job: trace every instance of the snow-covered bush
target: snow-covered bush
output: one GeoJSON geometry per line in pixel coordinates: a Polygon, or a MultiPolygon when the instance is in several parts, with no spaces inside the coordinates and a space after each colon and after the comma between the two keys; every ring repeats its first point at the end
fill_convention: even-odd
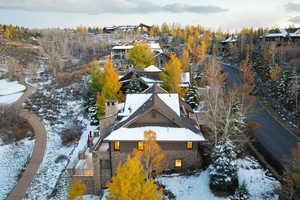
{"type": "Polygon", "coordinates": [[[245,184],[244,183],[238,187],[233,196],[230,197],[230,200],[248,200],[250,199],[250,195],[247,189],[245,184]]]}
{"type": "Polygon", "coordinates": [[[133,94],[142,92],[143,89],[142,89],[138,80],[137,79],[133,79],[131,80],[130,80],[128,89],[126,91],[127,94],[133,94]]]}
{"type": "Polygon", "coordinates": [[[234,191],[236,186],[238,185],[237,172],[237,168],[235,160],[236,160],[236,154],[234,150],[234,146],[231,141],[227,140],[221,140],[218,144],[213,150],[211,156],[212,163],[209,168],[210,182],[210,186],[213,191],[218,192],[230,193],[234,191]]]}
{"type": "Polygon", "coordinates": [[[192,84],[188,90],[187,91],[185,96],[185,100],[193,109],[197,108],[199,104],[199,100],[196,87],[192,84]]]}

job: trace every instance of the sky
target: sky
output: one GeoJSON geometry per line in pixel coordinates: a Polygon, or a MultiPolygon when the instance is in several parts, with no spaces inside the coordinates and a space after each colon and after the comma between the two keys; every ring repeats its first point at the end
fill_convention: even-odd
{"type": "Polygon", "coordinates": [[[292,24],[296,26],[300,26],[300,0],[0,0],[0,24],[10,24],[34,28],[62,27],[61,28],[75,27],[80,25],[93,26],[132,25],[143,23],[151,25],[156,24],[160,25],[164,22],[169,23],[179,23],[183,25],[192,24],[200,24],[207,28],[220,29],[224,31],[237,31],[245,27],[285,27],[292,24]]]}

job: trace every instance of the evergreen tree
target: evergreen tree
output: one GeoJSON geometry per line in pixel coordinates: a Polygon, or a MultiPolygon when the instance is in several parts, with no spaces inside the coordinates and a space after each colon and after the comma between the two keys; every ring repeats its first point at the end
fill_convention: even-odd
{"type": "Polygon", "coordinates": [[[276,91],[276,95],[277,97],[280,102],[284,103],[287,96],[288,79],[288,75],[287,72],[283,72],[280,78],[277,82],[276,91]]]}
{"type": "Polygon", "coordinates": [[[162,200],[163,196],[162,190],[158,188],[158,186],[154,182],[154,178],[147,179],[147,175],[144,171],[141,164],[139,160],[136,156],[131,158],[129,155],[127,161],[123,164],[118,166],[116,173],[116,175],[112,177],[112,181],[108,184],[109,192],[108,197],[107,195],[106,200],[162,200]]]}
{"type": "Polygon", "coordinates": [[[133,94],[142,92],[143,90],[141,87],[140,83],[137,79],[133,79],[131,80],[130,80],[128,89],[126,91],[127,94],[133,94]]]}
{"type": "Polygon", "coordinates": [[[220,140],[213,150],[211,156],[212,163],[210,167],[209,166],[210,183],[210,187],[215,190],[218,191],[228,192],[229,191],[236,185],[237,185],[238,180],[237,179],[237,167],[235,162],[236,158],[236,154],[234,151],[234,147],[230,141],[222,140],[220,140]]]}
{"type": "Polygon", "coordinates": [[[199,105],[200,101],[199,103],[199,98],[197,93],[197,89],[194,84],[194,81],[192,81],[191,85],[187,91],[185,97],[185,101],[194,109],[196,109],[199,105]]]}
{"type": "Polygon", "coordinates": [[[243,184],[239,186],[235,192],[235,194],[229,198],[231,199],[229,200],[248,200],[250,199],[250,195],[247,189],[245,184],[243,182],[243,184]]]}

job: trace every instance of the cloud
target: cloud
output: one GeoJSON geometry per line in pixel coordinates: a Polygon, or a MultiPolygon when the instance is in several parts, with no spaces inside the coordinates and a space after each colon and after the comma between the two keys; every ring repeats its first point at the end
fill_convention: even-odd
{"type": "Polygon", "coordinates": [[[151,2],[147,0],[24,0],[1,0],[0,4],[0,8],[5,9],[18,9],[34,11],[41,11],[64,12],[77,13],[100,14],[106,13],[121,14],[127,14],[150,13],[163,12],[178,13],[182,13],[186,12],[191,13],[205,14],[210,13],[215,13],[227,11],[228,10],[217,6],[201,5],[191,5],[179,3],[167,4],[161,5],[151,2]]]}
{"type": "Polygon", "coordinates": [[[285,8],[289,11],[296,12],[300,12],[300,3],[289,3],[285,5],[285,8]]]}
{"type": "Polygon", "coordinates": [[[297,23],[300,24],[300,16],[296,16],[294,17],[289,19],[289,21],[293,23],[297,23]]]}

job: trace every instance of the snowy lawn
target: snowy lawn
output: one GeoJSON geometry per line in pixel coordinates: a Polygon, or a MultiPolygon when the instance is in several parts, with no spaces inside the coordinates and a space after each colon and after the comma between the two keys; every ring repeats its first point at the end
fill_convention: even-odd
{"type": "Polygon", "coordinates": [[[17,182],[19,176],[29,160],[34,146],[34,140],[29,140],[31,139],[26,138],[14,144],[3,145],[1,146],[0,144],[0,196],[0,200],[2,200],[6,199],[6,197],[14,187],[17,182]]]}
{"type": "Polygon", "coordinates": [[[81,124],[84,128],[82,137],[84,141],[79,143],[86,143],[86,138],[89,131],[89,121],[84,119],[81,104],[81,95],[74,91],[82,90],[82,86],[76,83],[64,88],[58,89],[51,85],[45,85],[40,88],[35,95],[41,95],[36,98],[29,100],[28,104],[31,105],[33,110],[42,117],[47,133],[47,146],[43,161],[39,169],[37,174],[34,178],[32,184],[28,190],[26,199],[31,200],[37,199],[42,200],[54,199],[61,200],[66,199],[69,179],[65,170],[72,156],[76,151],[77,142],[67,146],[64,146],[61,141],[60,133],[65,129],[71,126],[74,122],[74,120],[81,124]]]}
{"type": "Polygon", "coordinates": [[[0,80],[0,104],[10,104],[15,102],[22,96],[23,92],[26,88],[26,87],[20,84],[16,81],[11,82],[7,81],[9,80],[4,79],[0,80]]]}
{"type": "MultiPolygon", "coordinates": [[[[176,200],[195,200],[199,199],[208,200],[229,200],[229,198],[223,198],[214,196],[209,187],[209,173],[207,169],[190,176],[181,176],[177,174],[169,175],[163,175],[157,178],[157,181],[162,184],[176,196],[176,200]]],[[[274,187],[279,186],[279,182],[273,178],[268,176],[266,171],[260,167],[259,163],[249,158],[246,158],[242,160],[237,160],[238,168],[238,177],[240,183],[245,183],[249,192],[251,195],[251,200],[278,200],[277,196],[273,195],[274,187]]]]}

